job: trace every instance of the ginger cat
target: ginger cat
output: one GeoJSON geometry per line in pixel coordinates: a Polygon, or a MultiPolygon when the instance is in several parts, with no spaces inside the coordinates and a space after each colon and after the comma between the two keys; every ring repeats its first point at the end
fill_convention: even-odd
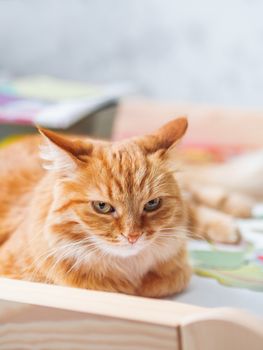
{"type": "MultiPolygon", "coordinates": [[[[204,186],[199,189],[190,181],[178,180],[181,175],[177,173],[175,146],[187,130],[187,119],[179,118],[165,125],[154,134],[121,142],[114,143],[59,135],[48,130],[40,129],[42,136],[29,136],[5,148],[0,151],[0,274],[7,277],[98,290],[117,292],[152,297],[160,297],[180,292],[186,288],[191,275],[191,270],[187,261],[186,242],[189,235],[227,242],[238,242],[240,236],[231,217],[216,210],[231,211],[231,202],[237,195],[230,196],[214,187],[208,191],[204,186]],[[39,158],[38,148],[44,142],[41,151],[42,162],[39,158]],[[187,196],[182,195],[186,190],[187,196]]],[[[249,215],[251,204],[244,199],[239,210],[233,214],[249,215]]]]}

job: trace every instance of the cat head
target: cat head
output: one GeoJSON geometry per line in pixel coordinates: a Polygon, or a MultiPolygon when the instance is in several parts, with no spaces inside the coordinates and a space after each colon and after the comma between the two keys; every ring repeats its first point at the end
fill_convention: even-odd
{"type": "Polygon", "coordinates": [[[147,247],[157,247],[162,244],[169,243],[169,239],[177,229],[183,226],[185,219],[184,206],[176,179],[175,162],[175,146],[184,134],[187,128],[187,118],[180,118],[170,122],[152,134],[120,142],[105,142],[82,138],[70,138],[45,129],[39,129],[45,140],[45,144],[42,149],[42,157],[45,161],[45,166],[50,172],[54,183],[52,187],[53,195],[53,201],[49,217],[49,229],[54,237],[85,246],[93,251],[99,250],[110,255],[122,257],[129,257],[143,251],[147,247]]]}

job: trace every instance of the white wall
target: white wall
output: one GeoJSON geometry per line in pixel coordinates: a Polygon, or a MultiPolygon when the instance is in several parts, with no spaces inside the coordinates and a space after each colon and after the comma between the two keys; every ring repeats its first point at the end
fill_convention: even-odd
{"type": "Polygon", "coordinates": [[[0,70],[17,74],[46,73],[64,77],[96,81],[108,81],[128,79],[133,81],[141,87],[145,93],[157,97],[178,100],[231,105],[254,106],[263,106],[263,0],[99,0],[0,0],[0,70]]]}

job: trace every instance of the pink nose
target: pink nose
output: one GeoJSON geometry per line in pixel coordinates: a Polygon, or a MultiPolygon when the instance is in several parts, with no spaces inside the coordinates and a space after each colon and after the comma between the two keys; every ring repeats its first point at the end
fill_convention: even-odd
{"type": "Polygon", "coordinates": [[[136,232],[129,234],[127,238],[129,243],[133,244],[137,241],[140,236],[140,233],[136,232]]]}

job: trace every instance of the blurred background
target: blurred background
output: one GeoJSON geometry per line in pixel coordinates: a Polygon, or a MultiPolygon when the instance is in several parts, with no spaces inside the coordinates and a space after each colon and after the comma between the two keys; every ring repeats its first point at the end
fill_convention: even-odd
{"type": "Polygon", "coordinates": [[[149,132],[178,115],[186,114],[190,122],[190,128],[185,139],[186,143],[197,145],[255,146],[262,145],[263,113],[263,2],[259,0],[134,0],[130,1],[116,0],[47,0],[43,1],[29,0],[0,0],[0,139],[9,135],[35,131],[35,124],[72,133],[83,133],[101,137],[110,137],[116,140],[149,132]]]}
{"type": "MultiPolygon", "coordinates": [[[[35,124],[61,132],[118,140],[151,132],[176,116],[187,115],[190,126],[176,153],[185,161],[194,164],[221,164],[239,155],[263,148],[263,0],[38,0],[0,0],[0,148],[14,142],[24,134],[36,132],[35,124]]],[[[216,282],[196,278],[188,292],[178,297],[178,301],[194,303],[205,306],[219,306],[244,307],[262,315],[262,296],[252,290],[262,290],[263,272],[263,244],[257,235],[262,233],[262,220],[258,223],[252,222],[250,227],[244,224],[250,239],[231,253],[228,246],[219,258],[213,244],[205,246],[204,254],[192,249],[197,261],[209,267],[209,272],[199,269],[200,274],[211,276],[234,288],[221,287],[222,295],[216,282]],[[218,271],[223,269],[233,269],[227,275],[218,271]],[[250,235],[250,228],[256,236],[250,235]],[[244,293],[237,287],[244,288],[244,293]]],[[[241,168],[263,180],[262,150],[259,156],[245,157],[241,168]]],[[[231,181],[239,183],[240,175],[244,182],[246,172],[232,171],[231,181]]],[[[247,188],[260,182],[249,180],[247,188]]]]}
{"type": "Polygon", "coordinates": [[[168,0],[134,0],[130,1],[116,0],[47,0],[43,1],[29,0],[0,0],[0,74],[5,75],[11,74],[16,76],[38,74],[46,74],[58,77],[93,82],[131,81],[141,94],[163,100],[182,101],[229,106],[262,107],[263,77],[263,2],[259,0],[186,0],[182,1],[168,0]]]}

